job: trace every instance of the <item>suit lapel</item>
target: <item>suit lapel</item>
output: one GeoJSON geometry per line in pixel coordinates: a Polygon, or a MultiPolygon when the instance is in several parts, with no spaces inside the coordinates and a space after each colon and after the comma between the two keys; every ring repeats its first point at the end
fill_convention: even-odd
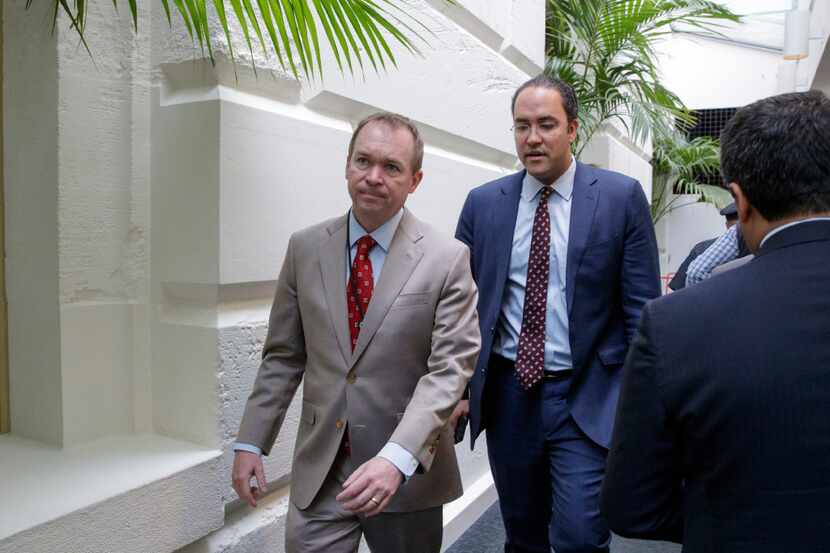
{"type": "Polygon", "coordinates": [[[573,300],[575,277],[591,232],[598,201],[599,190],[595,185],[597,179],[592,169],[581,163],[577,163],[574,182],[569,230],[566,275],[566,288],[568,313],[571,313],[573,300]]]}
{"type": "MultiPolygon", "coordinates": [[[[517,217],[519,202],[525,171],[521,171],[511,176],[501,186],[499,200],[494,203],[490,228],[490,235],[487,239],[494,244],[495,261],[495,282],[498,288],[496,297],[502,298],[507,279],[513,245],[513,238],[517,221],[517,217]]],[[[500,308],[500,301],[495,304],[500,308]]]]}
{"type": "MultiPolygon", "coordinates": [[[[417,243],[422,237],[417,227],[417,220],[406,209],[390,245],[380,277],[377,281],[363,323],[354,352],[350,356],[349,369],[355,364],[362,354],[377,331],[391,306],[423,256],[423,252],[417,243]]],[[[345,311],[345,298],[343,303],[345,311]]]]}
{"type": "Polygon", "coordinates": [[[322,276],[328,308],[334,330],[344,361],[348,364],[352,355],[350,345],[346,299],[346,271],[345,250],[347,238],[347,232],[348,216],[339,218],[327,229],[330,235],[328,239],[321,244],[319,251],[322,276]]]}

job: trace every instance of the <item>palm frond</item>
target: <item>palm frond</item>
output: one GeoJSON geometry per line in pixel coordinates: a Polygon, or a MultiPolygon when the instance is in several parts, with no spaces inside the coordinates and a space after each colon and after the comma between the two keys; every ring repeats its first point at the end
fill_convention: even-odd
{"type": "MultiPolygon", "coordinates": [[[[388,63],[398,67],[390,42],[398,43],[412,54],[420,55],[416,41],[427,43],[422,32],[434,33],[400,5],[403,0],[255,0],[171,0],[160,0],[169,24],[173,24],[172,11],[177,13],[193,42],[215,62],[208,2],[227,42],[229,58],[235,59],[232,43],[231,20],[239,26],[253,62],[254,40],[268,58],[272,52],[283,68],[287,66],[298,80],[301,72],[309,79],[323,75],[322,46],[318,30],[319,22],[340,71],[353,71],[353,58],[363,70],[366,57],[376,72],[386,69],[388,63]]],[[[85,29],[89,5],[89,0],[51,0],[55,5],[53,27],[64,12],[86,48],[85,29]]],[[[134,30],[138,31],[138,0],[127,0],[131,14],[134,30]]],[[[112,0],[113,7],[118,8],[118,0],[112,0]]],[[[34,0],[27,0],[27,10],[34,0]]],[[[453,5],[457,0],[443,0],[453,5]]]]}
{"type": "Polygon", "coordinates": [[[737,16],[717,2],[702,0],[548,0],[546,19],[546,73],[561,78],[573,86],[578,98],[581,123],[575,148],[578,155],[592,137],[606,122],[615,120],[624,126],[636,142],[642,143],[651,138],[661,139],[670,136],[675,122],[688,122],[691,116],[678,97],[661,84],[653,45],[678,22],[711,30],[722,22],[739,20],[737,16]]]}
{"type": "Polygon", "coordinates": [[[656,143],[652,160],[653,178],[652,218],[655,223],[661,218],[678,207],[675,202],[677,198],[669,200],[672,195],[692,194],[698,196],[698,201],[711,204],[720,209],[732,201],[731,193],[723,187],[706,183],[701,180],[718,175],[720,170],[719,140],[707,137],[699,137],[690,141],[680,134],[676,133],[671,136],[659,139],[656,143]]]}

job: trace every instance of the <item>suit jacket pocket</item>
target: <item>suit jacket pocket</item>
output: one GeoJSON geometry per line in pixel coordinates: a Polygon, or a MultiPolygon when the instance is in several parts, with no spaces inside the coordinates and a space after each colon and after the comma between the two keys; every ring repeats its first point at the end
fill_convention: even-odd
{"type": "Polygon", "coordinates": [[[418,306],[428,304],[430,300],[431,292],[420,292],[418,293],[413,293],[401,294],[396,298],[391,307],[393,309],[418,306]]]}
{"type": "Polygon", "coordinates": [[[624,363],[627,352],[627,346],[623,345],[614,345],[603,348],[598,351],[598,355],[601,362],[605,367],[620,365],[624,363]]]}
{"type": "Polygon", "coordinates": [[[313,405],[304,400],[303,399],[300,417],[301,421],[310,425],[314,425],[316,421],[316,415],[317,417],[316,409],[313,405]]]}

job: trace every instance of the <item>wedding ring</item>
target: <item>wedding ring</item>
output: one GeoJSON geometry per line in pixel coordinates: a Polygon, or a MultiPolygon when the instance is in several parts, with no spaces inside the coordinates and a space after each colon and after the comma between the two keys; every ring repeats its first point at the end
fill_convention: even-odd
{"type": "Polygon", "coordinates": [[[373,497],[372,497],[368,499],[372,502],[376,505],[378,505],[381,503],[373,497]]]}

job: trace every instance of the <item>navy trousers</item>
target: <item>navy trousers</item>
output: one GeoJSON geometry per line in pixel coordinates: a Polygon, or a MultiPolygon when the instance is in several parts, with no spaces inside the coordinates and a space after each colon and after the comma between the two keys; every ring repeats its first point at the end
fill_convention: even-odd
{"type": "Polygon", "coordinates": [[[544,379],[529,391],[522,388],[514,373],[514,363],[493,354],[490,363],[486,394],[486,434],[490,464],[498,494],[506,533],[505,553],[550,553],[552,547],[556,553],[605,553],[609,552],[610,530],[599,509],[600,490],[605,469],[607,450],[591,441],[578,427],[570,415],[566,399],[572,378],[544,379]]]}

